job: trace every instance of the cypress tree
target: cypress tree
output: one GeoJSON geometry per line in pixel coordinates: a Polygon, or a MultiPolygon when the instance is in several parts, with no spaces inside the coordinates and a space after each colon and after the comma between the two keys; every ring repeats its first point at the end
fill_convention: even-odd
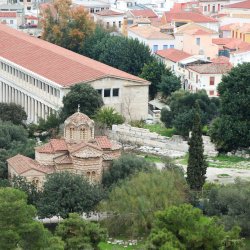
{"type": "Polygon", "coordinates": [[[205,182],[206,176],[205,177],[207,167],[207,163],[205,159],[204,152],[204,150],[202,138],[202,128],[200,114],[200,108],[198,103],[196,101],[195,107],[195,111],[194,120],[191,137],[189,141],[189,154],[187,172],[187,181],[191,189],[191,190],[200,191],[202,188],[205,182]]]}

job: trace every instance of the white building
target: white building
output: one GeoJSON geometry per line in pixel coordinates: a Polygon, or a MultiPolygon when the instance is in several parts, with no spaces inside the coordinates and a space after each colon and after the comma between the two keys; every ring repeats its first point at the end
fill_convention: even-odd
{"type": "Polygon", "coordinates": [[[152,52],[156,52],[158,50],[166,49],[171,48],[175,48],[175,40],[173,35],[168,34],[164,33],[161,29],[157,27],[151,26],[149,21],[149,24],[145,24],[141,25],[139,22],[138,25],[132,26],[128,29],[128,37],[130,38],[137,39],[141,42],[149,46],[149,47],[152,52]]]}
{"type": "Polygon", "coordinates": [[[106,2],[102,1],[90,0],[72,0],[73,4],[77,5],[82,6],[90,12],[88,13],[96,13],[101,11],[110,9],[110,4],[106,2]]]}
{"type": "Polygon", "coordinates": [[[215,63],[206,63],[208,64],[204,64],[189,66],[187,69],[189,74],[188,77],[187,82],[188,80],[189,91],[194,92],[196,92],[202,89],[206,91],[208,96],[210,97],[214,97],[218,96],[217,88],[219,83],[220,83],[223,75],[230,71],[232,67],[230,64],[222,63],[221,64],[215,63]]]}
{"type": "Polygon", "coordinates": [[[5,24],[12,28],[17,29],[18,27],[18,17],[16,12],[15,12],[3,11],[5,12],[0,12],[0,23],[5,24]]]}
{"type": "Polygon", "coordinates": [[[10,103],[12,102],[22,105],[27,113],[29,122],[37,122],[39,117],[46,118],[48,114],[57,110],[62,107],[62,99],[69,91],[71,86],[78,84],[89,84],[95,88],[102,96],[105,105],[113,107],[128,119],[143,119],[147,118],[148,110],[148,90],[149,82],[137,77],[75,53],[37,38],[32,37],[1,24],[0,31],[0,102],[10,103]]]}
{"type": "Polygon", "coordinates": [[[123,13],[111,10],[104,10],[93,14],[94,18],[95,23],[96,22],[100,22],[105,26],[103,27],[109,28],[113,27],[117,29],[121,32],[122,30],[123,23],[124,21],[125,13],[123,13]]]}

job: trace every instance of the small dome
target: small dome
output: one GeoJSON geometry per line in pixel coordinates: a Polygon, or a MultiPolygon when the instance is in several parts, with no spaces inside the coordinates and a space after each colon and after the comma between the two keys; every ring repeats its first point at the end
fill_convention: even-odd
{"type": "Polygon", "coordinates": [[[76,126],[78,126],[82,124],[92,124],[93,122],[93,120],[92,120],[86,115],[80,112],[76,112],[65,120],[65,125],[69,124],[73,124],[72,123],[76,126]]]}

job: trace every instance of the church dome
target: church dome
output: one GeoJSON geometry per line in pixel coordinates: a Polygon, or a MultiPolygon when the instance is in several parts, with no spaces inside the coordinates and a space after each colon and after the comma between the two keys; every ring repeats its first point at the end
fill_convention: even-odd
{"type": "Polygon", "coordinates": [[[86,115],[80,112],[76,112],[65,120],[65,125],[69,124],[73,124],[77,127],[83,124],[87,124],[89,125],[93,123],[93,120],[92,120],[86,115]]]}

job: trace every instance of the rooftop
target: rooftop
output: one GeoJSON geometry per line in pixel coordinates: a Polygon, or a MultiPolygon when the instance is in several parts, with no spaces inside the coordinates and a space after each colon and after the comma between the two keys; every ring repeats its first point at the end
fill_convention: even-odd
{"type": "Polygon", "coordinates": [[[211,60],[213,62],[211,63],[220,64],[230,64],[229,59],[229,58],[224,56],[220,56],[211,60]]]}
{"type": "Polygon", "coordinates": [[[230,64],[220,63],[222,64],[214,63],[209,63],[207,64],[202,64],[198,65],[188,66],[188,70],[189,69],[198,73],[203,74],[224,74],[230,71],[232,67],[230,64]]]}
{"type": "Polygon", "coordinates": [[[225,45],[231,42],[236,41],[240,41],[239,39],[233,38],[214,38],[213,40],[212,38],[212,43],[216,44],[217,45],[225,45]]]}
{"type": "Polygon", "coordinates": [[[83,82],[89,82],[107,77],[123,79],[133,81],[139,84],[149,84],[145,80],[122,71],[94,60],[45,41],[28,35],[22,32],[17,31],[6,26],[7,25],[0,24],[0,56],[22,67],[56,83],[64,87],[68,87],[75,84],[83,82]]]}
{"type": "Polygon", "coordinates": [[[160,32],[160,29],[157,27],[152,26],[148,26],[144,25],[146,26],[133,26],[128,29],[129,31],[134,33],[135,34],[141,37],[143,37],[147,39],[151,39],[168,40],[174,40],[174,37],[171,35],[170,35],[160,32]]]}
{"type": "Polygon", "coordinates": [[[165,50],[159,50],[155,53],[158,55],[163,58],[168,59],[174,62],[178,62],[178,61],[182,60],[191,56],[191,54],[185,52],[180,50],[174,49],[167,49],[165,50]]]}
{"type": "Polygon", "coordinates": [[[150,9],[147,9],[143,10],[130,10],[130,13],[135,17],[151,18],[156,18],[158,17],[156,13],[152,10],[150,9]]]}
{"type": "Polygon", "coordinates": [[[1,11],[0,13],[0,17],[9,18],[16,18],[17,14],[16,12],[1,11]]]}
{"type": "Polygon", "coordinates": [[[205,23],[214,22],[212,23],[218,22],[217,20],[211,17],[206,16],[200,13],[194,12],[187,12],[183,11],[179,12],[174,12],[168,11],[170,12],[164,12],[162,20],[164,22],[170,22],[174,21],[183,22],[192,22],[201,23],[205,23]]]}
{"type": "Polygon", "coordinates": [[[228,5],[225,6],[225,8],[230,8],[245,9],[250,9],[250,0],[246,0],[248,1],[244,1],[228,5]]]}
{"type": "Polygon", "coordinates": [[[114,10],[105,10],[95,13],[95,15],[102,16],[120,16],[125,15],[125,13],[113,11],[114,10]]]}
{"type": "Polygon", "coordinates": [[[177,28],[176,32],[174,33],[176,34],[180,34],[185,33],[190,31],[192,34],[192,32],[201,33],[201,32],[205,34],[205,33],[210,34],[217,34],[217,32],[208,28],[202,26],[196,23],[188,23],[186,24],[181,26],[177,28]]]}
{"type": "Polygon", "coordinates": [[[40,165],[37,161],[22,155],[19,154],[15,156],[8,159],[7,162],[12,166],[16,173],[21,174],[22,174],[30,170],[36,170],[40,172],[47,173],[52,173],[54,169],[54,168],[44,166],[40,165]]]}

